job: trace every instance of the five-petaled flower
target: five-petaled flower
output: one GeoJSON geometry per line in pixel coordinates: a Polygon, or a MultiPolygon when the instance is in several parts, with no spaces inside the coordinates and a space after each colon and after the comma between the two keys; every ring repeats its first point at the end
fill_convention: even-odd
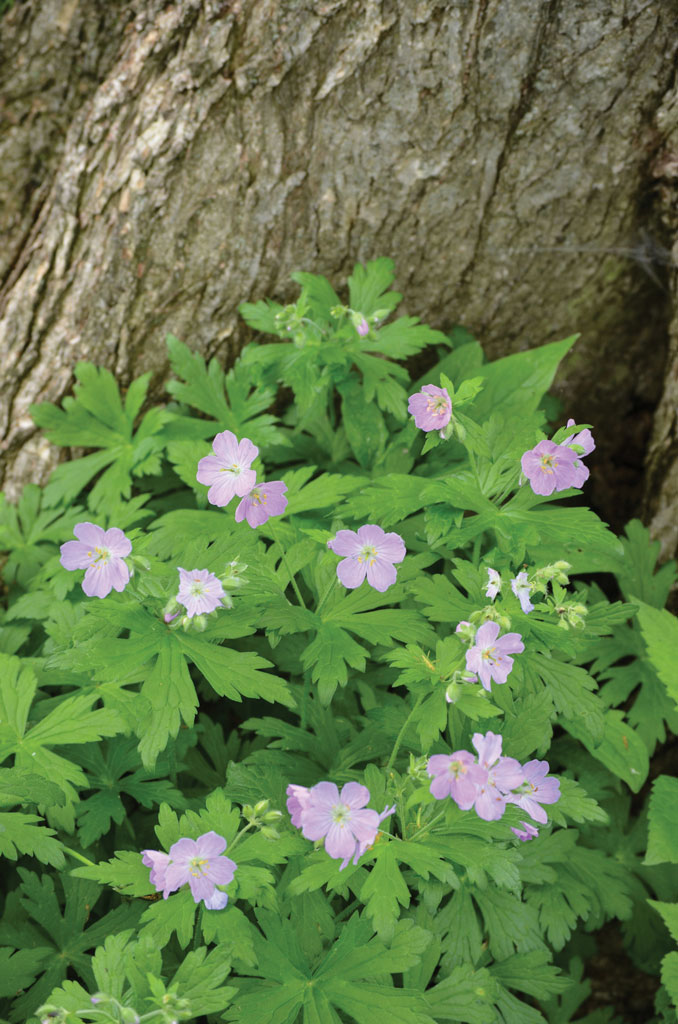
{"type": "Polygon", "coordinates": [[[473,755],[466,751],[456,751],[450,755],[438,754],[429,758],[425,769],[432,778],[430,792],[437,800],[450,796],[462,810],[469,810],[476,800],[478,789],[486,780],[487,772],[477,764],[473,755]]]}
{"type": "Polygon", "coordinates": [[[475,802],[475,809],[478,816],[485,820],[496,820],[502,817],[512,790],[521,785],[526,780],[523,768],[515,758],[501,756],[502,744],[502,736],[489,731],[484,735],[475,732],[471,740],[477,752],[479,765],[485,772],[485,781],[479,786],[475,802]]]}
{"type": "Polygon", "coordinates": [[[526,614],[534,610],[534,606],[530,600],[531,588],[526,571],[521,571],[516,577],[511,580],[511,588],[514,594],[518,599],[520,603],[522,611],[526,614]]]}
{"type": "Polygon", "coordinates": [[[513,666],[513,658],[509,655],[524,652],[524,645],[519,633],[508,633],[499,637],[499,624],[493,621],[488,621],[478,628],[476,633],[474,646],[466,652],[466,666],[469,671],[477,674],[483,687],[489,692],[492,680],[499,684],[505,684],[513,666]]]}
{"type": "Polygon", "coordinates": [[[564,445],[559,445],[549,440],[542,440],[532,449],[524,453],[521,459],[521,467],[525,477],[529,480],[532,490],[538,495],[547,495],[581,485],[588,475],[588,470],[579,462],[577,454],[570,448],[564,445]],[[585,475],[582,479],[582,470],[585,470],[585,475]]]}
{"type": "Polygon", "coordinates": [[[124,558],[131,553],[132,545],[121,529],[114,527],[104,531],[103,527],[87,522],[76,524],[73,531],[78,540],[65,542],[60,549],[60,561],[62,566],[68,570],[86,569],[82,587],[87,596],[102,598],[106,597],[112,588],[121,593],[129,581],[130,573],[124,558]]]}
{"type": "Polygon", "coordinates": [[[547,815],[540,804],[551,804],[557,802],[560,797],[560,781],[554,777],[547,777],[549,770],[548,761],[532,760],[523,765],[525,780],[509,798],[510,802],[514,803],[529,814],[534,820],[542,824],[547,822],[547,815]]]}
{"type": "Polygon", "coordinates": [[[416,427],[425,431],[439,430],[449,423],[452,413],[452,405],[447,389],[430,384],[422,386],[421,391],[409,397],[408,406],[408,411],[413,415],[416,427]]]}
{"type": "Polygon", "coordinates": [[[200,835],[197,840],[182,837],[170,847],[169,854],[151,850],[142,851],[144,864],[151,868],[150,879],[157,891],[162,891],[165,899],[184,884],[188,882],[195,903],[202,901],[208,909],[222,909],[227,905],[228,895],[215,887],[229,884],[233,879],[237,865],[223,853],[227,846],[226,840],[213,831],[200,835]]]}
{"type": "Polygon", "coordinates": [[[232,431],[226,430],[216,435],[212,443],[214,454],[200,459],[196,476],[199,483],[209,486],[208,501],[212,504],[222,507],[227,505],[235,495],[242,497],[252,489],[256,481],[256,472],[249,467],[258,454],[258,448],[246,437],[240,443],[232,431]]]}
{"type": "Polygon", "coordinates": [[[340,581],[345,587],[352,589],[361,585],[366,577],[368,582],[374,589],[383,592],[396,582],[397,573],[394,564],[402,561],[406,553],[405,543],[397,533],[385,533],[381,527],[371,524],[367,524],[359,528],[357,532],[349,530],[339,530],[334,538],[326,543],[334,553],[344,557],[337,565],[337,575],[340,581]]]}
{"type": "Polygon", "coordinates": [[[485,589],[485,594],[487,598],[493,601],[501,590],[502,582],[501,577],[498,571],[489,567],[487,568],[488,578],[488,582],[485,589]]]}
{"type": "Polygon", "coordinates": [[[282,481],[271,481],[273,482],[256,484],[243,498],[237,507],[235,513],[236,523],[246,519],[251,528],[255,528],[265,523],[269,517],[281,515],[285,510],[288,500],[284,495],[287,489],[286,484],[282,481]]]}
{"type": "MultiPolygon", "coordinates": [[[[187,610],[187,617],[191,618],[197,615],[210,613],[221,606],[221,600],[224,596],[224,591],[221,583],[215,574],[205,569],[200,570],[196,569],[188,571],[180,567],[178,569],[180,581],[179,590],[176,598],[177,602],[185,606],[187,610]]],[[[171,616],[169,620],[165,617],[165,621],[169,621],[176,616],[171,616]]]]}
{"type": "Polygon", "coordinates": [[[301,829],[305,838],[315,841],[324,839],[325,851],[333,858],[342,860],[340,870],[344,869],[352,858],[354,865],[368,847],[375,842],[381,821],[395,812],[395,806],[385,808],[381,814],[365,807],[370,798],[370,790],[356,782],[345,783],[340,794],[335,783],[323,781],[309,789],[291,784],[287,789],[288,797],[287,805],[294,824],[301,829]]]}

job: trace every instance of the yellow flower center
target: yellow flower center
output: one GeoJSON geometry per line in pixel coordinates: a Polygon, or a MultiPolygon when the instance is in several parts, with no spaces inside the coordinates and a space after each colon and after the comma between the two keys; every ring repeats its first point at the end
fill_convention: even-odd
{"type": "Polygon", "coordinates": [[[358,561],[362,562],[366,561],[370,566],[376,561],[377,555],[376,547],[369,545],[365,545],[358,556],[358,561]]]}

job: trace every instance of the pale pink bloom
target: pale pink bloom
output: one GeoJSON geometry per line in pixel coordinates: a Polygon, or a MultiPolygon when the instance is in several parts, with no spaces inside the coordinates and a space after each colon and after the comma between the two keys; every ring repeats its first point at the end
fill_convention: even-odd
{"type": "Polygon", "coordinates": [[[284,495],[288,487],[281,481],[273,481],[269,483],[261,483],[254,486],[242,500],[236,508],[235,517],[236,522],[240,522],[246,519],[251,528],[255,528],[263,524],[272,516],[282,515],[289,501],[284,495]]]}
{"type": "Polygon", "coordinates": [[[560,780],[554,777],[547,777],[549,770],[548,761],[532,760],[523,765],[524,781],[508,799],[523,809],[537,822],[544,824],[548,821],[546,813],[540,805],[556,803],[560,798],[560,780]]]}
{"type": "Polygon", "coordinates": [[[376,839],[380,822],[395,811],[395,806],[385,809],[380,816],[375,810],[364,808],[370,798],[369,789],[355,782],[344,784],[340,795],[336,784],[329,782],[319,782],[309,792],[308,799],[304,807],[303,798],[299,801],[301,808],[299,815],[303,836],[314,841],[325,839],[325,850],[331,857],[343,860],[339,870],[344,869],[352,858],[354,865],[364,852],[376,839]]]}
{"type": "MultiPolygon", "coordinates": [[[[595,444],[590,429],[586,428],[585,429],[567,439],[566,445],[571,446],[575,444],[579,446],[584,450],[582,454],[576,453],[578,460],[575,464],[576,475],[575,479],[574,486],[581,487],[588,478],[591,473],[581,460],[583,456],[590,454],[595,448],[595,444]]],[[[567,423],[568,427],[573,426],[576,422],[570,418],[567,423]]]]}
{"type": "Polygon", "coordinates": [[[501,756],[502,736],[488,731],[484,736],[479,733],[473,734],[472,741],[478,755],[478,764],[487,772],[485,782],[479,786],[475,802],[475,809],[478,816],[485,820],[496,820],[502,817],[511,792],[525,781],[525,775],[522,766],[515,758],[501,756]]]}
{"type": "Polygon", "coordinates": [[[513,667],[513,658],[509,655],[525,651],[520,633],[508,633],[498,637],[500,626],[495,621],[488,621],[478,629],[475,639],[475,645],[466,652],[466,666],[469,671],[477,674],[484,688],[490,692],[492,679],[499,684],[504,684],[513,667]]]}
{"type": "Polygon", "coordinates": [[[102,598],[106,597],[112,588],[121,593],[129,581],[130,576],[128,566],[123,559],[131,553],[132,545],[121,529],[114,527],[105,531],[100,526],[87,522],[76,524],[73,531],[78,540],[65,542],[60,549],[61,553],[60,558],[61,565],[69,571],[81,569],[86,569],[82,587],[87,596],[102,598]]]}
{"type": "Polygon", "coordinates": [[[227,905],[228,895],[215,887],[229,884],[233,879],[237,865],[222,853],[227,847],[226,840],[211,830],[194,840],[187,838],[182,838],[172,845],[168,855],[152,850],[143,851],[143,863],[152,868],[150,879],[158,891],[163,891],[163,896],[166,900],[169,894],[188,882],[195,903],[203,900],[207,909],[222,909],[227,905]]]}
{"type": "Polygon", "coordinates": [[[528,580],[527,572],[523,571],[511,580],[511,588],[514,594],[519,600],[522,611],[526,614],[534,610],[534,605],[530,602],[531,586],[528,580]]]}
{"type": "Polygon", "coordinates": [[[548,440],[542,440],[532,449],[524,453],[521,459],[521,468],[535,493],[541,495],[549,495],[554,491],[561,491],[574,486],[580,486],[577,482],[581,477],[582,464],[578,462],[577,454],[569,447],[556,444],[548,440]]]}
{"type": "Polygon", "coordinates": [[[242,497],[250,491],[256,482],[256,472],[249,468],[258,454],[258,448],[246,437],[240,443],[231,431],[227,430],[216,435],[212,443],[214,453],[199,460],[196,478],[200,483],[209,486],[208,501],[212,504],[222,507],[226,506],[235,495],[242,497]]]}
{"type": "Polygon", "coordinates": [[[340,530],[333,539],[327,542],[329,547],[334,553],[345,557],[337,566],[337,575],[341,583],[351,590],[361,585],[366,577],[369,584],[379,592],[383,592],[396,582],[397,575],[394,563],[402,562],[406,553],[405,543],[397,533],[385,533],[381,527],[370,523],[359,528],[357,532],[349,530],[340,530]]]}
{"type": "Polygon", "coordinates": [[[433,779],[430,786],[430,792],[437,800],[450,796],[462,810],[468,810],[474,805],[478,791],[478,786],[483,785],[487,778],[487,771],[477,765],[472,754],[466,751],[457,751],[449,755],[437,754],[429,758],[426,768],[427,772],[433,779]]]}
{"type": "Polygon", "coordinates": [[[366,337],[369,332],[369,325],[365,317],[362,317],[356,326],[356,330],[360,337],[366,337]]]}
{"type": "Polygon", "coordinates": [[[290,814],[292,823],[297,828],[301,827],[301,817],[302,813],[308,806],[310,799],[310,790],[306,787],[293,784],[289,784],[286,790],[287,796],[287,809],[290,814]]]}
{"type": "Polygon", "coordinates": [[[493,601],[501,589],[502,581],[499,572],[492,568],[487,567],[488,577],[488,582],[485,589],[485,593],[486,597],[493,601]]]}
{"type": "Polygon", "coordinates": [[[452,404],[447,390],[431,384],[422,386],[421,391],[409,397],[408,410],[414,417],[416,427],[425,431],[439,430],[449,423],[452,413],[452,404]]]}
{"type": "MultiPolygon", "coordinates": [[[[221,600],[224,596],[222,584],[215,574],[205,569],[201,570],[196,569],[189,571],[179,567],[180,587],[175,600],[186,607],[188,618],[201,614],[207,614],[221,606],[221,600]]],[[[165,617],[165,622],[171,621],[175,616],[165,617]]]]}
{"type": "Polygon", "coordinates": [[[522,842],[529,841],[537,837],[539,833],[535,827],[526,822],[521,822],[523,829],[512,827],[511,829],[522,842]]]}

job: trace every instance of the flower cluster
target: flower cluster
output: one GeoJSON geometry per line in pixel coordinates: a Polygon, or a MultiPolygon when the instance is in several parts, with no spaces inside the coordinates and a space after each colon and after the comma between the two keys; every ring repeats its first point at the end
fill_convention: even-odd
{"type": "Polygon", "coordinates": [[[375,810],[365,808],[371,796],[368,788],[355,782],[345,783],[340,794],[335,783],[323,781],[310,788],[297,785],[289,785],[286,791],[288,795],[287,806],[293,825],[301,830],[305,838],[315,841],[323,839],[326,852],[333,858],[342,860],[340,870],[344,869],[352,858],[355,865],[361,855],[375,842],[381,821],[395,812],[395,805],[378,814],[375,810]]]}
{"type": "Polygon", "coordinates": [[[260,450],[246,437],[240,442],[231,431],[227,430],[216,435],[212,444],[214,454],[200,459],[196,477],[198,482],[209,487],[207,498],[210,503],[224,508],[236,494],[242,499],[235,510],[235,522],[241,522],[244,518],[252,528],[262,525],[271,517],[282,514],[287,506],[286,487],[283,481],[256,482],[256,471],[249,468],[260,450]]]}
{"type": "MultiPolygon", "coordinates": [[[[530,599],[533,588],[526,571],[520,571],[510,582],[511,590],[518,599],[520,603],[522,611],[527,614],[535,609],[530,599]]],[[[500,592],[502,585],[501,576],[497,570],[487,567],[488,582],[485,588],[485,594],[492,602],[500,592]]]]}
{"type": "MultiPolygon", "coordinates": [[[[522,472],[529,482],[534,493],[545,496],[573,487],[582,487],[589,476],[589,469],[581,462],[581,457],[589,454],[596,448],[590,429],[585,429],[570,437],[564,445],[547,440],[540,441],[534,448],[524,453],[521,459],[522,472]]],[[[574,420],[569,419],[566,427],[574,426],[574,420]]]]}
{"type": "Polygon", "coordinates": [[[158,892],[162,892],[165,899],[184,884],[188,883],[195,903],[203,901],[207,909],[223,909],[228,901],[228,895],[216,887],[229,884],[233,879],[237,866],[231,859],[223,855],[228,842],[213,831],[200,835],[197,840],[182,837],[170,847],[169,853],[151,850],[142,851],[143,864],[150,868],[150,882],[158,892]]]}
{"type": "MultiPolygon", "coordinates": [[[[522,765],[514,758],[501,755],[503,737],[488,731],[484,736],[478,732],[471,737],[476,755],[463,750],[447,755],[437,754],[428,759],[426,770],[431,779],[430,792],[437,799],[452,798],[463,811],[474,807],[478,816],[487,821],[497,820],[502,817],[508,803],[515,803],[534,820],[544,825],[548,819],[542,805],[556,803],[561,795],[559,779],[548,777],[549,766],[547,761],[532,760],[522,765]]],[[[534,827],[523,822],[526,831],[512,830],[524,841],[533,838],[539,833],[534,827]]]]}
{"type": "Polygon", "coordinates": [[[383,593],[395,582],[397,574],[393,564],[403,561],[406,553],[405,543],[397,533],[385,533],[381,527],[373,524],[368,524],[359,528],[357,532],[349,530],[339,530],[334,538],[327,542],[330,549],[336,554],[344,557],[337,567],[337,577],[346,588],[353,589],[361,585],[367,576],[368,583],[375,589],[383,593]]]}

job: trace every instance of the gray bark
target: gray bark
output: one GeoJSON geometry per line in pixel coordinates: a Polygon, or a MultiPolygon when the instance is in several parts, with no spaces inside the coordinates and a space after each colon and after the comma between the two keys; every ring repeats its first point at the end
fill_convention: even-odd
{"type": "Polygon", "coordinates": [[[660,241],[669,248],[651,170],[665,150],[668,130],[658,113],[671,95],[678,40],[678,0],[184,0],[174,5],[152,0],[103,5],[94,0],[31,0],[4,16],[0,38],[0,89],[5,101],[0,139],[0,226],[8,240],[0,262],[3,285],[0,301],[0,424],[9,494],[25,479],[41,479],[55,458],[47,443],[31,434],[29,403],[61,397],[71,387],[74,362],[85,357],[110,367],[124,383],[147,368],[157,371],[157,394],[165,371],[164,336],[169,330],[203,353],[232,361],[246,334],[236,312],[241,300],[294,295],[288,273],[299,268],[325,273],[338,285],[357,261],[391,254],[408,310],[441,329],[463,322],[479,337],[492,357],[582,331],[582,338],[558,381],[569,414],[598,428],[598,502],[620,515],[633,512],[636,477],[625,486],[625,461],[639,463],[660,392],[672,307],[660,241]]]}

